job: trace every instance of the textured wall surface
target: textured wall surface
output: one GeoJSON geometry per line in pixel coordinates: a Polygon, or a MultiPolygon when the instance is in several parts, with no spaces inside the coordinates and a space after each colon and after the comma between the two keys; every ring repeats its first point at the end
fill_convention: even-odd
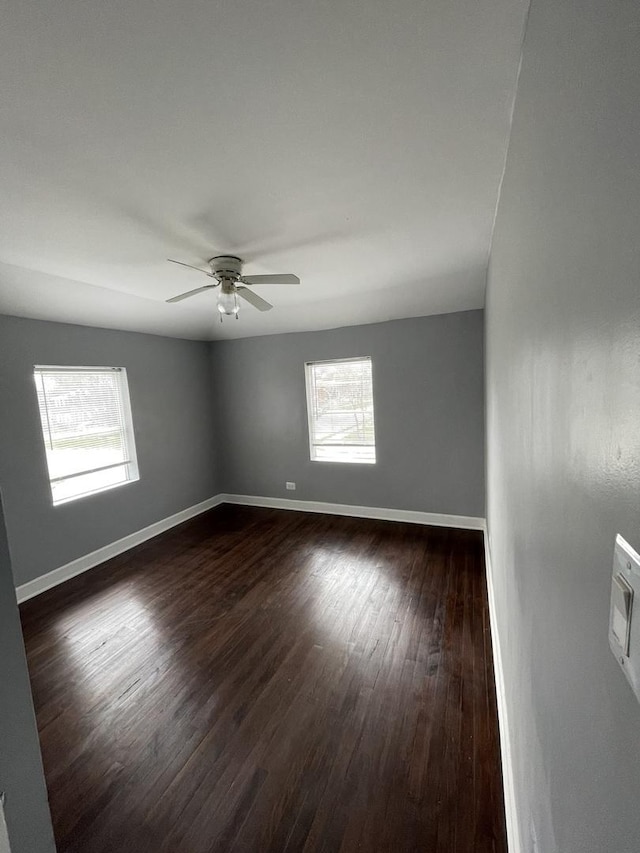
{"type": "Polygon", "coordinates": [[[271,336],[212,343],[212,360],[216,406],[222,418],[219,426],[222,480],[225,492],[484,517],[484,467],[483,314],[479,310],[324,331],[271,336]],[[377,457],[375,466],[310,461],[305,388],[305,361],[372,356],[377,457]],[[285,481],[296,481],[297,491],[285,492],[285,481]]]}
{"type": "Polygon", "coordinates": [[[55,849],[29,680],[7,543],[2,507],[0,502],[0,706],[2,723],[0,727],[0,790],[6,795],[5,812],[12,853],[54,853],[55,849]]]}
{"type": "Polygon", "coordinates": [[[220,492],[216,478],[213,408],[208,344],[160,337],[0,316],[0,478],[16,583],[21,584],[220,492]],[[115,366],[127,368],[140,481],[54,507],[51,498],[33,374],[34,364],[115,366]]]}
{"type": "Polygon", "coordinates": [[[640,849],[640,708],[608,647],[607,629],[614,536],[619,532],[640,550],[640,93],[640,3],[627,0],[533,0],[526,39],[512,135],[491,258],[487,302],[488,517],[515,767],[523,851],[549,853],[633,853],[640,849]]]}

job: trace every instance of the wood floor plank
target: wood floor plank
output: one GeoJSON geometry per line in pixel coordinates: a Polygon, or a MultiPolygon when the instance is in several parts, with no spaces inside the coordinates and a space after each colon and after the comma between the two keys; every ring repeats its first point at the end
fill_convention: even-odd
{"type": "Polygon", "coordinates": [[[59,853],[304,853],[409,853],[506,853],[495,695],[481,534],[398,523],[222,505],[22,605],[21,612],[54,824],[59,853]]]}

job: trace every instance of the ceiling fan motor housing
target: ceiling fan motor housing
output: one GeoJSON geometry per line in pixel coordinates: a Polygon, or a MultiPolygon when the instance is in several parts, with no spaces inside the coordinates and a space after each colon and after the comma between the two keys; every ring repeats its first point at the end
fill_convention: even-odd
{"type": "Polygon", "coordinates": [[[219,279],[228,279],[235,281],[240,278],[242,271],[242,260],[235,256],[222,255],[209,259],[209,264],[215,277],[219,279]]]}

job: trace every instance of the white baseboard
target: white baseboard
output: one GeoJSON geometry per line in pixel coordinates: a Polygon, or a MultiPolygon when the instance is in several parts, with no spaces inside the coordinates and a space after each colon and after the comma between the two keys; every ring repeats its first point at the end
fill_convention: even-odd
{"type": "Polygon", "coordinates": [[[484,541],[486,573],[494,670],[500,738],[503,782],[508,849],[509,853],[521,853],[519,826],[511,746],[511,735],[506,698],[505,678],[502,660],[501,645],[496,608],[492,566],[488,531],[485,524],[484,541]]]}
{"type": "Polygon", "coordinates": [[[484,530],[484,520],[480,518],[411,511],[276,498],[241,495],[219,494],[194,506],[190,507],[68,563],[16,588],[18,602],[23,602],[126,551],[187,520],[220,504],[226,503],[347,516],[405,522],[420,524],[478,530],[484,530]]]}
{"type": "Polygon", "coordinates": [[[66,564],[16,588],[18,603],[23,602],[130,549],[177,525],[194,517],[220,504],[223,496],[218,495],[183,510],[66,564]]]}
{"type": "Polygon", "coordinates": [[[263,507],[364,518],[406,522],[417,524],[477,530],[484,530],[485,523],[483,518],[384,508],[359,506],[280,498],[230,494],[222,494],[221,502],[241,505],[263,507]]]}

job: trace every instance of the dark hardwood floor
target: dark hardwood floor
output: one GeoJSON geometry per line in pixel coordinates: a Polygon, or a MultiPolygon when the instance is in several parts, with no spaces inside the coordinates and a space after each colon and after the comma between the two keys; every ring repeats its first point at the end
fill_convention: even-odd
{"type": "Polygon", "coordinates": [[[420,851],[424,853],[502,853],[506,850],[495,701],[481,533],[274,510],[222,506],[22,605],[21,612],[59,853],[179,853],[315,851],[420,851]]]}

